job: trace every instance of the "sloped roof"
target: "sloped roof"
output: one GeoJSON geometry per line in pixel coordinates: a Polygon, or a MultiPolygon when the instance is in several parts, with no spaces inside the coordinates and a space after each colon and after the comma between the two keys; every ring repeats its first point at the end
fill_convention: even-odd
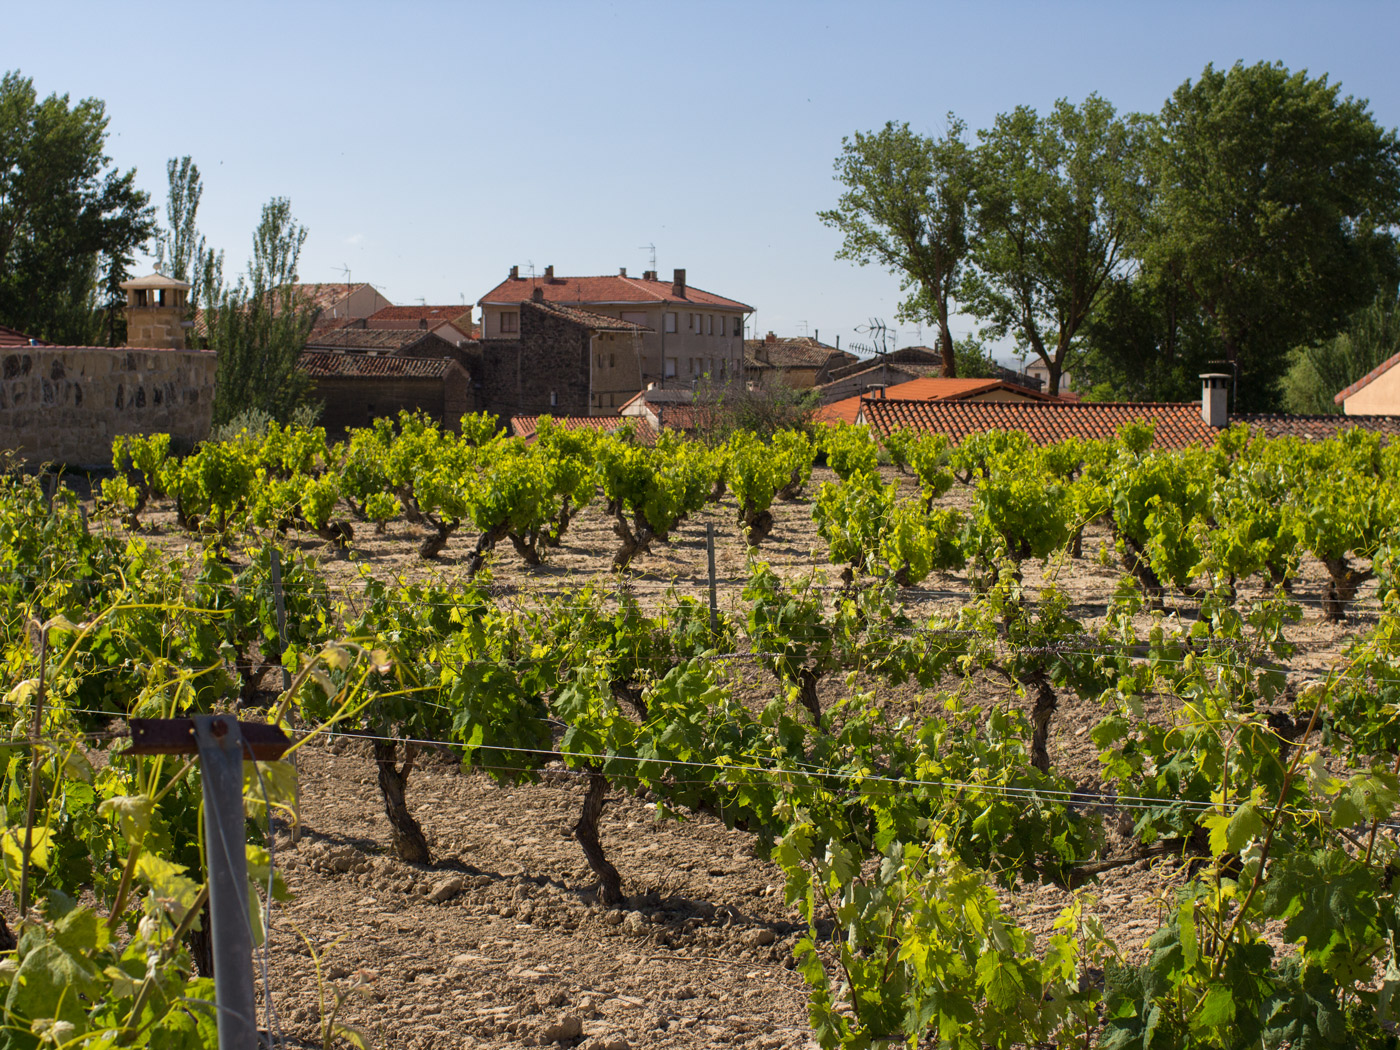
{"type": "MultiPolygon", "coordinates": [[[[998,379],[976,378],[947,378],[939,376],[924,376],[885,387],[885,399],[937,401],[971,399],[994,391],[1003,390],[1027,401],[1050,402],[1056,399],[1025,387],[998,379]]],[[[860,413],[862,401],[871,399],[867,395],[861,394],[833,402],[818,409],[815,419],[830,422],[843,421],[854,423],[860,413]]],[[[919,366],[897,366],[901,368],[919,366]]]]}
{"type": "Polygon", "coordinates": [[[830,366],[834,368],[858,360],[855,356],[813,338],[804,337],[783,337],[770,340],[744,340],[746,367],[751,367],[750,359],[760,367],[765,363],[778,368],[811,368],[818,369],[827,364],[834,355],[838,359],[830,366]]]}
{"type": "Polygon", "coordinates": [[[861,405],[862,419],[882,435],[899,428],[946,434],[957,443],[971,434],[994,430],[1024,431],[1037,445],[1049,445],[1072,438],[1091,439],[1110,439],[1123,424],[1133,421],[1147,421],[1156,423],[1155,448],[1180,448],[1213,441],[1217,431],[1202,420],[1199,402],[1169,403],[1100,403],[1029,399],[1015,402],[1000,402],[957,400],[915,400],[864,398],[861,405]]]}
{"type": "Polygon", "coordinates": [[[647,326],[555,302],[528,300],[521,303],[535,309],[543,310],[595,330],[629,332],[648,332],[654,330],[647,326]]]}
{"type": "Polygon", "coordinates": [[[192,283],[178,280],[157,272],[148,275],[123,282],[118,286],[125,290],[140,289],[192,289],[192,283]]]}
{"type": "Polygon", "coordinates": [[[373,313],[366,319],[372,328],[375,321],[426,321],[431,325],[438,322],[455,322],[470,314],[471,307],[463,305],[412,305],[410,306],[388,306],[373,313]]]}
{"type": "Polygon", "coordinates": [[[426,339],[441,339],[430,331],[413,328],[404,329],[400,328],[387,329],[375,328],[341,327],[313,332],[306,345],[308,349],[330,348],[337,350],[368,352],[399,352],[426,339]]]}
{"type": "Polygon", "coordinates": [[[1323,440],[1345,430],[1359,428],[1391,436],[1400,436],[1400,416],[1384,415],[1296,415],[1283,413],[1232,414],[1230,423],[1247,423],[1262,430],[1269,436],[1292,436],[1313,440],[1323,440]]]}
{"type": "Polygon", "coordinates": [[[683,298],[673,295],[673,283],[668,281],[611,275],[572,277],[530,277],[508,278],[483,296],[478,302],[495,305],[512,304],[531,299],[533,289],[542,288],[545,302],[586,305],[616,304],[682,303],[694,306],[709,306],[749,311],[752,307],[687,284],[683,298]]]}
{"type": "Polygon", "coordinates": [[[1373,369],[1360,379],[1345,388],[1334,396],[1334,403],[1341,405],[1346,399],[1374,381],[1392,368],[1400,364],[1400,353],[1397,353],[1373,369]]]}
{"type": "Polygon", "coordinates": [[[418,378],[443,379],[454,369],[461,371],[461,366],[449,358],[420,358],[352,353],[307,351],[299,357],[298,366],[312,377],[360,378],[371,379],[394,378],[418,378]]]}
{"type": "MultiPolygon", "coordinates": [[[[630,425],[633,430],[634,441],[643,444],[654,444],[655,435],[646,418],[613,416],[548,416],[555,426],[565,430],[596,430],[607,433],[614,433],[630,425]]],[[[511,433],[529,443],[537,437],[539,416],[513,416],[510,420],[511,433]]]]}
{"type": "Polygon", "coordinates": [[[31,337],[17,330],[0,324],[0,347],[13,347],[39,345],[44,344],[32,341],[31,337]]]}
{"type": "Polygon", "coordinates": [[[358,289],[368,287],[367,283],[301,283],[291,286],[298,296],[313,306],[324,309],[341,301],[358,289]]]}

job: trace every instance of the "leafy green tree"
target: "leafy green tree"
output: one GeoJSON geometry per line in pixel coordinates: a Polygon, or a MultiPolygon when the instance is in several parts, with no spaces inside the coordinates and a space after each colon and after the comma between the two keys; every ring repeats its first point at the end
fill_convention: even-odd
{"type": "Polygon", "coordinates": [[[0,321],[52,342],[75,344],[125,341],[121,282],[129,278],[134,255],[153,233],[154,220],[147,194],[136,188],[134,168],[124,172],[111,168],[105,152],[108,119],[102,100],[89,98],[70,105],[69,96],[53,94],[40,101],[32,81],[15,70],[0,78],[0,321]]]}
{"type": "Polygon", "coordinates": [[[973,272],[962,284],[962,301],[995,338],[1013,335],[1019,347],[1042,359],[1049,371],[1048,393],[1058,393],[1060,379],[1080,333],[1114,280],[1128,266],[1130,245],[1141,229],[1147,199],[1142,172],[1142,134],[1137,120],[1119,118],[1111,104],[1094,94],[1078,107],[1060,99],[1046,118],[1025,105],[998,117],[992,129],[980,133],[973,200],[977,228],[972,251],[973,272]]]}
{"type": "Polygon", "coordinates": [[[1155,197],[1142,261],[1159,276],[1179,282],[1209,319],[1225,359],[1238,367],[1240,407],[1271,407],[1277,400],[1275,380],[1291,347],[1332,337],[1354,311],[1372,299],[1396,268],[1395,241],[1389,227],[1400,218],[1400,141],[1371,117],[1366,101],[1341,96],[1337,85],[1266,62],[1247,67],[1238,63],[1225,72],[1208,65],[1198,80],[1183,83],[1165,104],[1155,126],[1148,170],[1155,197]]]}
{"type": "Polygon", "coordinates": [[[203,190],[202,180],[197,166],[188,155],[167,161],[168,191],[166,210],[166,226],[156,232],[156,269],[177,280],[190,282],[192,286],[189,300],[192,309],[205,300],[206,282],[214,279],[211,274],[221,275],[223,254],[219,252],[216,259],[197,229],[197,214],[203,190]]]}
{"type": "Polygon", "coordinates": [[[1333,400],[1336,394],[1400,351],[1400,303],[1393,292],[1387,292],[1354,314],[1343,331],[1320,344],[1298,347],[1291,353],[1291,363],[1282,383],[1283,402],[1289,411],[1307,414],[1336,414],[1344,409],[1333,400]]]}
{"type": "Polygon", "coordinates": [[[968,219],[971,152],[965,140],[966,125],[950,113],[947,132],[936,140],[912,131],[908,124],[887,123],[881,131],[843,138],[843,151],[835,162],[836,178],[845,188],[836,208],[818,213],[823,223],[840,231],[845,239],[837,256],[864,265],[875,262],[901,277],[901,289],[909,293],[897,312],[902,320],[937,323],[945,377],[957,375],[954,341],[948,326],[950,309],[969,250],[968,219]]]}
{"type": "MultiPolygon", "coordinates": [[[[251,409],[264,411],[280,422],[287,422],[305,401],[310,387],[309,377],[296,366],[318,311],[297,294],[297,262],[308,231],[292,218],[289,199],[278,197],[264,205],[261,221],[254,234],[252,261],[248,277],[227,290],[211,285],[207,290],[206,323],[208,346],[220,355],[213,411],[215,426],[251,409]]],[[[206,274],[214,263],[206,256],[206,274]]]]}

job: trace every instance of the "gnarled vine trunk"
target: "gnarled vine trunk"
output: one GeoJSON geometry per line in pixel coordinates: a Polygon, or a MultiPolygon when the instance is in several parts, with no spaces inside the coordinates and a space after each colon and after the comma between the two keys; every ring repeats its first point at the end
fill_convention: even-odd
{"type": "Polygon", "coordinates": [[[426,559],[435,559],[445,547],[451,537],[458,529],[460,523],[454,522],[440,521],[427,516],[420,516],[420,522],[431,525],[435,531],[424,538],[419,549],[420,557],[426,559]]]}
{"type": "Polygon", "coordinates": [[[774,519],[770,510],[756,511],[745,508],[741,515],[743,522],[748,530],[747,538],[750,545],[756,546],[771,533],[774,523],[774,519]]]}
{"type": "Polygon", "coordinates": [[[1352,567],[1346,557],[1321,559],[1330,576],[1326,593],[1323,598],[1322,605],[1325,619],[1330,622],[1339,622],[1346,618],[1347,608],[1354,600],[1359,587],[1373,577],[1372,570],[1359,570],[1352,567]]]}
{"type": "Polygon", "coordinates": [[[628,523],[620,509],[615,512],[614,532],[623,543],[614,556],[613,567],[614,571],[624,569],[634,557],[649,550],[654,534],[651,528],[638,516],[634,527],[628,523]]]}
{"type": "Polygon", "coordinates": [[[1032,734],[1030,763],[1044,774],[1049,772],[1048,736],[1053,715],[1058,708],[1058,698],[1044,671],[1036,671],[1027,677],[1024,684],[1032,691],[1034,701],[1031,713],[1032,734]]]}
{"type": "Polygon", "coordinates": [[[598,899],[602,904],[615,905],[623,900],[620,876],[615,867],[607,860],[599,838],[598,825],[604,806],[608,784],[607,778],[595,768],[588,773],[588,787],[580,817],[574,828],[575,836],[580,844],[590,868],[599,879],[598,899]]]}
{"type": "Polygon", "coordinates": [[[386,814],[391,826],[391,836],[395,850],[401,860],[409,863],[426,864],[430,862],[429,848],[420,824],[408,810],[405,800],[405,790],[416,752],[412,744],[404,743],[404,760],[401,766],[397,764],[398,741],[375,739],[372,745],[386,814]]]}

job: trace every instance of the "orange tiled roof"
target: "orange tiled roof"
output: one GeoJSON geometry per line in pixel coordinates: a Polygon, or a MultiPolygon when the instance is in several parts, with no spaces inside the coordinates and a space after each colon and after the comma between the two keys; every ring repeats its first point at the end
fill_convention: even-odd
{"type": "Polygon", "coordinates": [[[1360,379],[1345,388],[1334,396],[1334,403],[1341,405],[1349,397],[1369,384],[1394,367],[1400,364],[1400,353],[1397,353],[1373,369],[1360,379]]]}
{"type": "Polygon", "coordinates": [[[455,322],[470,314],[472,308],[462,305],[445,305],[439,306],[421,305],[389,306],[376,311],[367,318],[367,322],[372,328],[375,321],[426,321],[430,324],[438,322],[455,322]]]}
{"type": "MultiPolygon", "coordinates": [[[[916,378],[885,388],[886,399],[930,401],[963,400],[997,390],[1006,390],[1027,401],[1052,401],[1056,399],[1023,386],[997,379],[979,378],[950,378],[933,376],[916,378]]],[[[857,395],[824,405],[814,414],[817,420],[828,422],[846,421],[853,424],[860,413],[862,402],[869,399],[867,395],[857,395]]]]}
{"type": "Polygon", "coordinates": [[[478,300],[483,304],[512,304],[531,299],[534,288],[541,288],[546,302],[582,305],[668,303],[682,303],[694,306],[709,306],[749,311],[753,308],[747,305],[687,284],[684,297],[674,296],[671,281],[609,275],[605,276],[508,278],[478,300]]]}
{"type": "MultiPolygon", "coordinates": [[[[633,439],[639,443],[654,444],[654,433],[645,418],[614,416],[556,416],[549,417],[554,425],[565,430],[577,430],[590,429],[608,433],[617,432],[630,424],[633,428],[633,439]]],[[[539,417],[534,416],[513,416],[510,420],[511,433],[529,443],[537,437],[539,417]]]]}
{"type": "Polygon", "coordinates": [[[863,420],[881,435],[899,428],[946,434],[956,443],[971,434],[993,430],[1023,431],[1038,445],[1050,445],[1070,438],[1093,439],[1112,438],[1120,426],[1131,421],[1148,421],[1156,423],[1155,448],[1180,448],[1213,441],[1217,431],[1202,420],[1199,402],[1169,403],[1098,403],[1032,399],[1016,402],[999,402],[956,400],[912,400],[864,398],[862,404],[863,420]]]}

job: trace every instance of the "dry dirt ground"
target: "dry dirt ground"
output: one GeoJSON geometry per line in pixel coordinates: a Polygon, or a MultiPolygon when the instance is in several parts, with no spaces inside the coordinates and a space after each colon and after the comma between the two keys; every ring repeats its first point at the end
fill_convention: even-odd
{"type": "MultiPolygon", "coordinates": [[[[583,787],[562,771],[537,786],[500,787],[481,773],[462,774],[445,755],[413,772],[407,799],[434,846],[432,868],[408,866],[394,858],[372,763],[362,742],[343,740],[302,749],[300,763],[304,832],[298,845],[279,834],[276,859],[296,897],[278,908],[266,961],[274,1008],[284,1032],[319,1046],[319,1023],[340,1002],[335,1017],[364,1031],[376,1046],[418,1049],[477,1046],[690,1047],[802,1047],[811,1045],[804,985],[790,967],[798,927],[775,866],[753,854],[751,838],[707,817],[662,822],[646,802],[614,792],[600,825],[603,842],[630,896],[620,909],[601,909],[593,899],[594,880],[572,835],[583,787]]],[[[644,603],[671,587],[703,599],[707,592],[705,527],[716,527],[719,606],[738,612],[748,556],[729,498],[689,520],[626,575],[644,603]]],[[[333,587],[358,590],[357,576],[447,579],[462,573],[475,536],[458,534],[437,564],[417,558],[418,529],[398,521],[382,537],[359,525],[349,558],[335,558],[319,539],[294,541],[319,557],[333,587]]],[[[597,504],[582,513],[546,566],[529,572],[506,543],[490,571],[504,600],[567,589],[607,574],[616,538],[597,504]]],[[[1136,952],[1161,919],[1162,899],[1181,875],[1171,859],[1117,867],[1083,891],[1124,951],[1136,952]]],[[[1363,589],[1354,619],[1343,626],[1322,623],[1318,603],[1326,580],[1319,565],[1308,560],[1294,593],[1305,614],[1289,633],[1300,646],[1290,672],[1298,681],[1325,672],[1352,633],[1372,621],[1373,588],[1363,589]]],[[[804,500],[776,507],[776,526],[761,552],[782,574],[795,576],[825,565],[825,552],[804,500]]],[[[1091,527],[1084,540],[1085,557],[1058,568],[1056,579],[1075,602],[1073,613],[1092,629],[1121,570],[1096,560],[1107,533],[1091,527]]],[[[1056,714],[1051,741],[1052,764],[1087,787],[1097,785],[1097,760],[1087,732],[1102,714],[1094,705],[1070,700],[1056,714]]],[[[1055,887],[1027,886],[1005,899],[1031,930],[1044,935],[1071,895],[1055,887]]],[[[915,618],[958,608],[970,591],[965,575],[944,575],[908,595],[915,618]]],[[[154,541],[174,547],[189,545],[167,508],[156,509],[154,541]]],[[[989,683],[978,692],[981,703],[1017,702],[989,683]]],[[[1033,590],[1046,568],[1028,564],[1025,576],[1033,590]]],[[[885,699],[918,707],[921,697],[904,692],[885,699]]],[[[955,487],[947,502],[966,504],[970,492],[955,487]]],[[[1168,612],[1190,618],[1190,602],[1168,612]]],[[[832,476],[818,469],[811,488],[832,476]]]]}

